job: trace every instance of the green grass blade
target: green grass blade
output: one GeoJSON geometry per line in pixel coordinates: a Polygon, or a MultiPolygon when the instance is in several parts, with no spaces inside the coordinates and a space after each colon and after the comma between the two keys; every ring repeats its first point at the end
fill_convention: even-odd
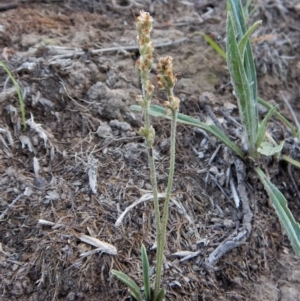
{"type": "Polygon", "coordinates": [[[20,108],[22,121],[23,126],[26,131],[26,124],[25,111],[25,107],[22,95],[21,90],[18,83],[17,82],[9,69],[2,61],[0,61],[0,65],[5,71],[11,80],[17,92],[18,97],[19,101],[20,108]]]}
{"type": "Polygon", "coordinates": [[[275,112],[277,108],[277,106],[273,107],[272,107],[271,111],[270,109],[269,111],[263,120],[258,129],[256,144],[256,148],[258,148],[261,144],[263,141],[265,134],[267,126],[267,124],[269,120],[275,112]]]}
{"type": "Polygon", "coordinates": [[[255,145],[257,132],[258,122],[257,105],[254,99],[252,98],[250,88],[250,84],[248,81],[243,62],[242,62],[237,43],[231,15],[228,11],[227,24],[227,36],[226,43],[227,59],[227,63],[231,78],[231,81],[237,97],[239,107],[240,115],[246,134],[247,141],[247,145],[250,156],[255,157],[256,153],[255,145]]]}
{"type": "Polygon", "coordinates": [[[162,289],[161,289],[155,301],[163,301],[165,297],[165,291],[162,289]]]}
{"type": "Polygon", "coordinates": [[[249,12],[249,9],[251,4],[253,0],[247,0],[247,1],[244,7],[243,8],[243,12],[245,17],[245,21],[247,22],[252,14],[257,10],[259,6],[257,5],[255,5],[253,9],[249,12]]]}
{"type": "Polygon", "coordinates": [[[147,301],[149,301],[151,300],[151,296],[150,279],[150,274],[149,263],[146,249],[144,245],[142,245],[141,250],[142,269],[143,271],[143,281],[145,293],[145,297],[147,301]]]}
{"type": "Polygon", "coordinates": [[[246,30],[245,18],[244,17],[243,8],[240,2],[240,0],[228,0],[228,12],[230,12],[231,13],[234,24],[235,30],[237,34],[237,39],[239,42],[244,34],[245,34],[246,30]]]}
{"type": "Polygon", "coordinates": [[[250,4],[251,6],[252,0],[247,0],[247,1],[243,8],[243,12],[245,16],[248,15],[250,4]]]}
{"type": "MultiPolygon", "coordinates": [[[[250,86],[250,90],[253,108],[253,112],[255,112],[256,118],[258,121],[257,98],[257,84],[256,69],[251,48],[249,40],[246,44],[246,48],[243,63],[245,68],[245,72],[250,86]]],[[[247,30],[246,25],[245,18],[242,5],[240,0],[228,0],[230,13],[231,13],[234,26],[234,31],[236,35],[237,40],[239,43],[247,30]]]]}
{"type": "MultiPolygon", "coordinates": [[[[297,130],[282,114],[277,111],[275,111],[274,115],[287,127],[291,130],[294,137],[297,137],[297,130]]],[[[263,99],[259,97],[258,98],[258,102],[265,107],[270,110],[274,107],[268,103],[268,102],[263,99]]]]}
{"type": "Polygon", "coordinates": [[[244,57],[247,43],[248,42],[251,35],[258,26],[262,24],[262,21],[257,21],[251,26],[243,36],[238,45],[240,53],[242,60],[243,61],[244,61],[244,57]]]}
{"type": "Polygon", "coordinates": [[[203,36],[203,37],[209,44],[220,56],[226,60],[226,53],[214,40],[204,33],[202,32],[198,32],[199,34],[203,36]]]}
{"type": "MultiPolygon", "coordinates": [[[[226,145],[231,149],[239,156],[240,156],[243,160],[245,156],[241,150],[216,126],[214,125],[208,125],[202,122],[201,122],[197,119],[181,113],[178,113],[177,118],[177,122],[200,128],[208,132],[213,135],[226,145]]],[[[162,107],[157,105],[154,105],[149,107],[148,113],[152,116],[157,117],[161,117],[170,120],[172,119],[171,115],[170,115],[166,113],[166,109],[162,107]]],[[[133,105],[129,108],[136,111],[141,111],[141,107],[137,105],[133,105]]]]}
{"type": "Polygon", "coordinates": [[[279,219],[285,230],[288,236],[294,250],[297,256],[300,257],[300,225],[295,220],[292,214],[287,205],[287,202],[285,198],[282,194],[272,182],[268,179],[264,173],[260,168],[256,168],[255,170],[260,178],[271,200],[279,219]]]}
{"type": "Polygon", "coordinates": [[[300,162],[296,160],[295,160],[292,158],[286,155],[282,155],[281,158],[283,160],[299,168],[300,168],[300,162]]]}
{"type": "Polygon", "coordinates": [[[143,301],[143,298],[140,289],[134,281],[128,276],[122,272],[120,271],[112,270],[112,274],[115,276],[129,288],[130,290],[131,295],[138,301],[143,301]]]}

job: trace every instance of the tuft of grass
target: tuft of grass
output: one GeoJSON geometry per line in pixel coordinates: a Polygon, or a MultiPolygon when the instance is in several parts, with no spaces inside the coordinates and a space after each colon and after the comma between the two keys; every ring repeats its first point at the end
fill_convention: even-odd
{"type": "Polygon", "coordinates": [[[25,107],[21,91],[19,84],[18,84],[10,70],[2,61],[0,61],[0,65],[5,71],[9,77],[13,84],[17,92],[18,97],[19,101],[20,108],[22,121],[23,127],[26,131],[26,124],[25,111],[25,107]]]}

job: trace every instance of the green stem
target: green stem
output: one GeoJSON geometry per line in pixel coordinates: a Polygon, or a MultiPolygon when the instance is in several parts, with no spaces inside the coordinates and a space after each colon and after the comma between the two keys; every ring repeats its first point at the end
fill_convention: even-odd
{"type": "Polygon", "coordinates": [[[177,110],[173,110],[172,113],[171,129],[170,142],[170,167],[168,179],[168,183],[166,191],[166,196],[164,204],[162,221],[161,224],[161,232],[159,236],[157,256],[156,273],[154,297],[154,300],[156,300],[160,291],[162,273],[163,259],[164,250],[166,239],[166,233],[168,217],[169,209],[169,203],[170,199],[175,167],[175,152],[176,136],[177,110]]]}
{"type": "MultiPolygon", "coordinates": [[[[160,219],[160,214],[158,196],[158,191],[156,173],[155,162],[153,154],[153,147],[148,144],[150,144],[147,140],[148,155],[148,159],[150,171],[150,178],[152,186],[153,194],[154,205],[155,215],[156,224],[157,242],[158,243],[159,234],[161,233],[161,229],[160,228],[161,224],[160,219]]],[[[145,115],[145,129],[147,125],[150,126],[149,116],[147,112],[145,115]]]]}
{"type": "MultiPolygon", "coordinates": [[[[161,232],[161,226],[160,215],[158,195],[158,188],[156,174],[155,162],[153,154],[153,140],[152,142],[150,137],[146,137],[146,143],[148,151],[148,160],[150,172],[150,179],[152,186],[154,205],[155,216],[156,226],[156,233],[157,247],[159,244],[161,232]]],[[[149,130],[150,128],[150,116],[148,112],[148,110],[150,106],[150,102],[151,98],[147,101],[147,105],[144,111],[144,125],[145,129],[149,130]]],[[[143,95],[143,99],[147,99],[149,97],[146,95],[145,88],[146,84],[147,76],[146,74],[141,74],[141,78],[143,95]]]]}

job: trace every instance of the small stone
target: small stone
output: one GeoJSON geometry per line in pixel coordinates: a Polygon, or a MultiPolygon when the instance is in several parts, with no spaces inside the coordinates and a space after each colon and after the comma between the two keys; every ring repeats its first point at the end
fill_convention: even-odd
{"type": "Polygon", "coordinates": [[[213,166],[209,169],[209,172],[213,174],[213,175],[217,175],[219,172],[217,167],[213,166]]]}
{"type": "Polygon", "coordinates": [[[112,130],[110,126],[105,123],[101,123],[101,124],[98,128],[96,133],[98,137],[103,138],[111,137],[112,135],[112,130]]]}
{"type": "Polygon", "coordinates": [[[146,190],[152,190],[152,185],[148,183],[149,184],[145,184],[145,186],[146,190]]]}

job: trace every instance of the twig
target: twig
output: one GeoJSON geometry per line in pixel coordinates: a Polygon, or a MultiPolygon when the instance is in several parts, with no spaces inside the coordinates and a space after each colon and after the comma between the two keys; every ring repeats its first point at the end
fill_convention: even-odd
{"type": "MultiPolygon", "coordinates": [[[[124,50],[128,51],[129,50],[137,50],[139,49],[138,45],[134,46],[122,46],[114,47],[99,49],[91,50],[90,53],[95,54],[106,52],[108,52],[124,50]]],[[[187,40],[187,38],[180,38],[182,39],[173,40],[163,43],[161,43],[154,45],[154,48],[160,48],[169,46],[179,44],[187,40]]]]}
{"type": "Polygon", "coordinates": [[[221,143],[220,146],[219,144],[217,148],[211,157],[208,163],[207,162],[207,166],[210,166],[214,160],[218,153],[221,147],[221,143]]]}
{"type": "Polygon", "coordinates": [[[239,246],[244,243],[249,236],[252,230],[252,226],[251,223],[253,215],[250,208],[244,180],[244,171],[245,167],[242,161],[238,158],[236,158],[235,163],[237,178],[237,182],[238,186],[237,188],[241,202],[242,202],[243,223],[242,227],[237,234],[235,233],[232,234],[213,251],[206,260],[205,265],[209,268],[219,261],[221,257],[231,250],[239,246]]]}
{"type": "Polygon", "coordinates": [[[10,209],[14,206],[17,201],[24,195],[22,194],[21,194],[13,200],[11,204],[8,205],[8,206],[0,216],[0,220],[3,220],[4,216],[6,215],[9,210],[10,209]]]}
{"type": "MultiPolygon", "coordinates": [[[[50,52],[50,54],[55,55],[49,60],[51,64],[55,64],[55,60],[58,60],[70,58],[74,57],[75,55],[80,56],[85,54],[85,50],[84,52],[81,48],[75,48],[56,46],[48,46],[47,48],[50,52]]],[[[138,45],[133,45],[131,46],[119,46],[100,49],[97,49],[89,50],[89,53],[94,54],[109,52],[120,51],[124,51],[139,50],[139,49],[138,45]]],[[[179,44],[189,39],[185,37],[180,39],[168,41],[168,42],[159,43],[154,45],[154,48],[161,48],[179,44]]]]}
{"type": "Polygon", "coordinates": [[[232,192],[233,198],[237,209],[238,207],[239,209],[240,200],[236,190],[236,188],[234,184],[233,178],[231,176],[230,179],[230,187],[232,192]]]}

